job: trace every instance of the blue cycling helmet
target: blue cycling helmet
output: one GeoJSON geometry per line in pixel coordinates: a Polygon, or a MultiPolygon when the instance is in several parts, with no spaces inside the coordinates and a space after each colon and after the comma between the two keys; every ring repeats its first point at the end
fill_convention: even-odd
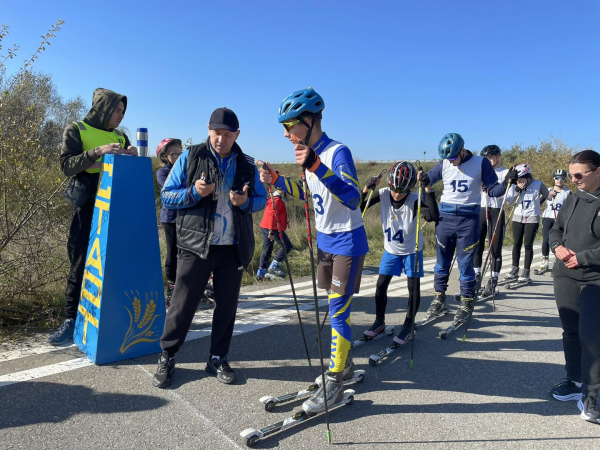
{"type": "Polygon", "coordinates": [[[439,154],[442,159],[448,159],[456,157],[459,153],[464,147],[464,141],[460,134],[456,133],[450,133],[445,135],[440,142],[438,149],[439,154]]]}
{"type": "Polygon", "coordinates": [[[305,89],[296,91],[286,97],[282,102],[280,106],[278,119],[279,123],[282,123],[298,117],[304,113],[319,114],[324,109],[325,105],[323,98],[313,89],[310,87],[305,89]]]}

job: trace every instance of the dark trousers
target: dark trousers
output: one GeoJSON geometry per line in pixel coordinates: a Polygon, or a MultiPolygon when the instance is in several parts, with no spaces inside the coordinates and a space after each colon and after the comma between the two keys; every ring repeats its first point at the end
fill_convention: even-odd
{"type": "Polygon", "coordinates": [[[485,244],[486,236],[491,241],[494,229],[498,220],[498,216],[502,215],[499,221],[490,255],[490,264],[492,268],[491,272],[500,272],[502,265],[502,248],[505,230],[505,221],[504,212],[497,208],[488,208],[490,218],[486,219],[486,210],[483,206],[480,215],[479,244],[476,249],[474,260],[474,267],[478,268],[482,268],[484,249],[487,257],[487,252],[485,244]],[[487,222],[489,219],[489,230],[487,222]]]}
{"type": "Polygon", "coordinates": [[[447,289],[450,269],[455,251],[460,273],[460,287],[461,295],[471,298],[475,297],[475,276],[473,262],[475,250],[478,244],[479,234],[479,215],[463,216],[450,215],[442,213],[436,226],[435,231],[437,243],[437,258],[434,270],[434,290],[440,292],[445,292],[447,289]]]}
{"type": "Polygon", "coordinates": [[[168,311],[160,344],[164,352],[172,356],[177,352],[185,340],[210,275],[212,271],[215,302],[213,316],[210,355],[224,356],[228,353],[234,327],[243,271],[243,267],[239,260],[235,245],[210,246],[208,257],[205,261],[197,255],[188,251],[179,249],[177,275],[170,307],[168,311]]]}
{"type": "Polygon", "coordinates": [[[600,285],[587,284],[559,275],[554,269],[554,286],[555,298],[563,330],[563,344],[566,366],[567,378],[572,381],[584,383],[584,394],[587,390],[595,396],[600,386],[600,285]]]}
{"type": "MultiPolygon", "coordinates": [[[[392,275],[382,275],[380,274],[377,281],[375,297],[376,307],[376,318],[385,323],[385,316],[388,297],[387,293],[389,285],[393,277],[392,275]]],[[[409,294],[407,309],[407,313],[405,318],[405,322],[412,322],[415,315],[413,311],[413,301],[415,290],[415,281],[417,285],[416,288],[417,294],[416,299],[415,310],[418,311],[420,304],[420,278],[411,277],[407,277],[407,281],[409,294]]]]}
{"type": "Polygon", "coordinates": [[[542,232],[543,233],[542,248],[541,250],[544,257],[549,257],[549,233],[555,222],[555,219],[547,218],[543,218],[542,227],[543,227],[542,232]]]}
{"type": "Polygon", "coordinates": [[[273,241],[268,238],[270,230],[261,227],[263,238],[263,250],[260,257],[259,266],[260,269],[267,269],[268,263],[271,257],[275,241],[280,245],[280,249],[276,254],[274,260],[280,263],[284,260],[284,255],[290,252],[293,247],[288,237],[285,232],[282,232],[285,244],[285,251],[278,232],[275,233],[273,241]]]}
{"type": "Polygon", "coordinates": [[[65,295],[65,305],[64,310],[66,319],[75,319],[77,315],[77,311],[80,299],[80,295],[87,253],[95,203],[95,197],[91,197],[88,201],[82,208],[73,207],[73,215],[67,243],[68,256],[70,261],[70,268],[65,295]]]}
{"type": "Polygon", "coordinates": [[[512,252],[512,263],[514,267],[519,267],[521,248],[524,244],[525,250],[524,269],[529,270],[533,259],[533,246],[539,225],[538,223],[529,223],[525,224],[513,221],[512,225],[513,227],[513,234],[514,244],[512,252]]]}
{"type": "Polygon", "coordinates": [[[165,267],[165,276],[170,281],[176,281],[177,265],[177,258],[178,250],[177,246],[176,227],[176,223],[162,223],[165,235],[167,248],[166,252],[165,267]]]}

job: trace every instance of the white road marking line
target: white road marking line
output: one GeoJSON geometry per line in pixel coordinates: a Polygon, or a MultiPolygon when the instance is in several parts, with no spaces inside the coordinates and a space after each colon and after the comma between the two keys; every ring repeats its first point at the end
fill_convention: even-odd
{"type": "Polygon", "coordinates": [[[34,380],[40,378],[81,368],[93,365],[94,364],[85,357],[84,357],[49,365],[0,376],[0,387],[6,386],[26,381],[34,380]]]}

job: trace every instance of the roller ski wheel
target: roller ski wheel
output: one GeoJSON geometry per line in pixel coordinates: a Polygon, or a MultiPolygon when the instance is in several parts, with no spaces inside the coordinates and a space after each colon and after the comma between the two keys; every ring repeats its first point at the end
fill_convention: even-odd
{"type": "Polygon", "coordinates": [[[351,343],[351,348],[354,348],[364,344],[380,338],[385,335],[389,336],[393,334],[394,332],[395,327],[393,325],[389,325],[385,327],[384,331],[377,335],[373,337],[369,337],[364,335],[359,339],[356,340],[351,343]]]}
{"type": "Polygon", "coordinates": [[[550,267],[545,269],[534,269],[534,274],[537,275],[544,275],[546,273],[551,271],[550,267]]]}
{"type": "Polygon", "coordinates": [[[438,335],[442,340],[446,340],[448,336],[449,335],[453,332],[455,331],[462,326],[466,322],[453,322],[449,327],[444,330],[441,330],[438,334],[438,335]]]}
{"type": "Polygon", "coordinates": [[[531,284],[532,281],[530,280],[526,280],[528,281],[517,281],[506,285],[507,289],[512,290],[517,289],[517,288],[531,284]]]}
{"type": "MultiPolygon", "coordinates": [[[[242,441],[245,446],[250,448],[256,445],[257,442],[279,432],[293,427],[301,423],[319,416],[323,415],[325,411],[312,415],[308,415],[305,411],[301,409],[288,418],[263,428],[259,430],[250,428],[243,431],[240,434],[242,441]]],[[[330,412],[342,406],[349,405],[354,402],[355,391],[351,389],[344,390],[344,392],[341,400],[328,408],[329,413],[330,412]]]]}

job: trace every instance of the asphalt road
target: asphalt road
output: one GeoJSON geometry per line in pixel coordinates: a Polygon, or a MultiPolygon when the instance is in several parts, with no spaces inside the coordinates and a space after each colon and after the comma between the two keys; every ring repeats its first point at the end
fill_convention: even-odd
{"type": "MultiPolygon", "coordinates": [[[[188,341],[178,354],[173,386],[165,391],[152,387],[151,378],[156,366],[157,354],[102,366],[91,365],[73,345],[55,350],[43,344],[43,334],[22,343],[0,345],[0,449],[111,448],[144,448],[219,449],[242,448],[240,432],[247,428],[260,428],[290,416],[301,403],[287,404],[268,414],[257,399],[267,395],[278,396],[304,387],[318,375],[318,351],[313,347],[316,331],[310,281],[298,279],[297,284],[313,367],[308,367],[289,287],[284,283],[268,283],[244,291],[229,357],[238,377],[237,385],[225,386],[204,371],[209,345],[210,310],[198,310],[188,341]]],[[[515,291],[502,290],[496,301],[495,312],[490,301],[477,305],[466,341],[462,342],[463,329],[441,341],[437,332],[450,324],[457,304],[449,298],[450,315],[421,329],[416,336],[414,368],[409,368],[410,347],[400,349],[375,369],[368,365],[368,357],[387,346],[392,338],[384,337],[353,350],[357,369],[366,369],[365,382],[352,386],[356,391],[355,402],[330,413],[333,444],[338,448],[377,449],[397,448],[440,449],[490,448],[549,449],[600,448],[600,427],[581,420],[575,402],[555,402],[547,393],[564,375],[560,324],[554,301],[551,274],[533,276],[534,283],[515,291]]],[[[327,447],[325,419],[321,416],[259,442],[256,448],[311,449],[327,447]]],[[[353,300],[352,325],[355,339],[373,322],[376,268],[363,274],[362,293],[353,300]]],[[[405,278],[395,280],[390,288],[387,323],[397,325],[403,322],[407,298],[405,278]]],[[[418,318],[422,318],[432,298],[433,259],[426,260],[423,299],[418,318]]],[[[456,267],[448,294],[458,291],[456,267]]],[[[509,251],[505,251],[505,267],[510,265],[509,251]]],[[[540,265],[539,246],[533,266],[540,265]]]]}

